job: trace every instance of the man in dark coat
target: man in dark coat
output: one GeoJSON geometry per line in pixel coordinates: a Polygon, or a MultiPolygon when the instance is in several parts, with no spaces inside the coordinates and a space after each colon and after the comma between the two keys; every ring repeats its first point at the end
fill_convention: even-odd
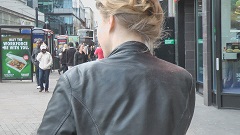
{"type": "Polygon", "coordinates": [[[65,43],[62,49],[62,51],[60,54],[59,52],[60,58],[61,67],[58,71],[58,72],[60,75],[62,70],[64,74],[68,69],[67,62],[67,53],[68,45],[66,44],[65,43]]]}
{"type": "Polygon", "coordinates": [[[76,49],[74,47],[72,42],[69,42],[68,45],[69,45],[69,49],[67,51],[67,60],[68,70],[72,68],[74,65],[74,55],[76,51],[76,49]]]}
{"type": "Polygon", "coordinates": [[[41,49],[40,51],[40,47],[43,42],[39,40],[37,41],[36,42],[36,46],[37,44],[36,48],[33,49],[31,57],[31,60],[35,68],[35,72],[37,85],[37,89],[40,89],[39,76],[39,63],[36,59],[36,58],[38,54],[39,52],[40,54],[41,49]]]}

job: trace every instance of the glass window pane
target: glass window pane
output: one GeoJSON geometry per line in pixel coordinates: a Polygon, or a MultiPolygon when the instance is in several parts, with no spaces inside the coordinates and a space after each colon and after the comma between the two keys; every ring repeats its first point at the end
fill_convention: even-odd
{"type": "Polygon", "coordinates": [[[240,5],[240,1],[238,0],[232,0],[230,1],[222,0],[222,8],[221,6],[222,14],[222,66],[223,92],[226,93],[240,93],[240,24],[239,26],[240,18],[240,11],[239,9],[240,5]]]}

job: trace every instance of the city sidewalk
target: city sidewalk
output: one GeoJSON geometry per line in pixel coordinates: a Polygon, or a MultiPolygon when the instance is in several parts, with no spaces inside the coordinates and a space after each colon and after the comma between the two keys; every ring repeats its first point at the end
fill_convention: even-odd
{"type": "Polygon", "coordinates": [[[240,110],[222,109],[218,109],[212,106],[205,106],[203,103],[203,99],[200,95],[196,94],[196,102],[195,109],[193,117],[192,122],[187,133],[187,135],[240,135],[240,110]]]}
{"type": "MultiPolygon", "coordinates": [[[[35,82],[27,81],[3,81],[0,85],[0,135],[35,135],[41,121],[44,112],[47,106],[48,102],[52,95],[53,90],[59,77],[58,71],[54,71],[50,76],[50,84],[49,93],[43,92],[39,93],[35,82]]],[[[187,135],[240,135],[240,110],[235,110],[223,109],[219,110],[212,106],[208,107],[203,105],[203,98],[197,94],[196,97],[196,106],[195,111],[192,122],[188,131],[187,135]]]]}
{"type": "MultiPolygon", "coordinates": [[[[0,83],[0,93],[1,91],[0,98],[0,135],[35,135],[47,106],[48,102],[50,99],[52,95],[53,90],[56,84],[59,77],[59,75],[56,71],[52,71],[54,72],[50,74],[49,85],[49,93],[42,92],[40,93],[35,81],[16,81],[18,80],[12,81],[3,81],[3,83],[0,83]]],[[[34,80],[35,80],[35,76],[34,75],[34,80]]]]}

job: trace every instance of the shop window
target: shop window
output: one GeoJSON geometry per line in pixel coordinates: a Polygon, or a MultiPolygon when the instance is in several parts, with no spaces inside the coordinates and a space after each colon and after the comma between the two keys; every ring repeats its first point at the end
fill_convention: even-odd
{"type": "Polygon", "coordinates": [[[223,93],[239,93],[240,95],[240,24],[239,26],[240,20],[240,0],[232,0],[228,1],[224,0],[221,0],[221,5],[222,21],[221,19],[222,25],[222,79],[223,93]]]}
{"type": "Polygon", "coordinates": [[[42,2],[42,0],[38,2],[38,7],[40,12],[44,13],[48,13],[53,12],[53,4],[52,0],[47,1],[43,0],[42,2]]]}

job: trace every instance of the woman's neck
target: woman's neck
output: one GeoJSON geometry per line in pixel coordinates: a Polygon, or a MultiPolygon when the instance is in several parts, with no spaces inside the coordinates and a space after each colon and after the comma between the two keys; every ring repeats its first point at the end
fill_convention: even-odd
{"type": "Polygon", "coordinates": [[[121,33],[117,34],[113,37],[114,41],[113,39],[114,43],[111,45],[113,45],[112,50],[113,50],[120,45],[126,42],[131,41],[136,41],[144,43],[144,42],[139,35],[135,34],[134,32],[124,31],[121,33]],[[128,35],[126,36],[119,36],[121,35],[128,35]]]}

